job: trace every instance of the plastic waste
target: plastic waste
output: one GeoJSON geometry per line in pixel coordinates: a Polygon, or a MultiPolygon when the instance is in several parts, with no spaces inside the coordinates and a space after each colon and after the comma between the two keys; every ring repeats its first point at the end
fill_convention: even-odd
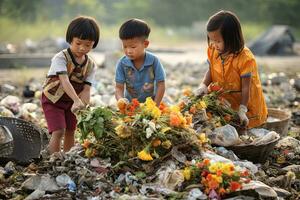
{"type": "Polygon", "coordinates": [[[231,150],[227,150],[226,148],[222,147],[217,147],[216,149],[218,154],[222,156],[231,160],[236,161],[240,159],[234,154],[235,153],[231,150]]]}
{"type": "Polygon", "coordinates": [[[187,200],[198,200],[198,199],[202,200],[207,199],[207,195],[206,195],[198,188],[193,188],[189,193],[188,197],[187,195],[187,200]]]}
{"type": "Polygon", "coordinates": [[[67,184],[67,187],[70,192],[75,192],[76,190],[76,185],[73,180],[70,179],[67,184]]]}
{"type": "Polygon", "coordinates": [[[205,158],[209,159],[211,163],[219,162],[228,163],[232,163],[232,161],[231,160],[219,155],[218,155],[215,153],[211,151],[204,151],[206,152],[202,152],[202,157],[205,158]]]}
{"type": "Polygon", "coordinates": [[[235,128],[232,126],[228,124],[227,125],[217,128],[213,131],[211,135],[208,136],[212,143],[220,146],[233,146],[238,144],[242,142],[241,141],[237,132],[235,128]]]}
{"type": "Polygon", "coordinates": [[[276,139],[280,138],[279,134],[273,131],[268,132],[265,136],[264,136],[260,138],[256,138],[252,143],[255,145],[259,145],[266,144],[270,142],[275,140],[276,139]]]}
{"type": "Polygon", "coordinates": [[[58,185],[58,186],[63,187],[64,187],[68,184],[71,179],[68,175],[64,173],[64,174],[61,175],[56,177],[56,181],[58,185]]]}

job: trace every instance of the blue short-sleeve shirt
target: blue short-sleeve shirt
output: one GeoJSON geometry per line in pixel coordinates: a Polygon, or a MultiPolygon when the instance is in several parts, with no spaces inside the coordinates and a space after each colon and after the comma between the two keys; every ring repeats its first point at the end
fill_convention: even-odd
{"type": "Polygon", "coordinates": [[[157,82],[164,81],[166,76],[165,71],[162,65],[159,60],[155,55],[151,53],[146,51],[144,63],[142,67],[138,71],[134,66],[133,62],[126,56],[122,57],[118,62],[116,66],[115,81],[118,83],[125,84],[125,92],[124,97],[131,101],[133,98],[137,98],[141,102],[145,102],[147,97],[155,97],[156,93],[156,86],[157,82]]]}

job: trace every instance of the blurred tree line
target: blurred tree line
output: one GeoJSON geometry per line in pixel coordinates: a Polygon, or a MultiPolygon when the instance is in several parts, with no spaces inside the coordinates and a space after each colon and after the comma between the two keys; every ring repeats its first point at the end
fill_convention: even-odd
{"type": "Polygon", "coordinates": [[[235,12],[243,22],[256,22],[274,24],[286,24],[295,27],[300,27],[300,14],[299,16],[300,6],[300,0],[253,0],[249,1],[233,0],[155,0],[66,0],[0,0],[0,15],[29,23],[39,20],[58,20],[69,19],[79,15],[89,15],[94,17],[102,23],[111,24],[119,23],[129,18],[134,17],[145,19],[161,26],[188,26],[197,21],[206,21],[210,15],[221,9],[227,9],[235,12]]]}

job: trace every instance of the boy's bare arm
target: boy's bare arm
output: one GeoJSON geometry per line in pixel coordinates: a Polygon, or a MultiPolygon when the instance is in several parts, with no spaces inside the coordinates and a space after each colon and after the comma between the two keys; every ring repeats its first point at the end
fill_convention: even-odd
{"type": "Polygon", "coordinates": [[[157,106],[161,105],[160,104],[160,102],[161,102],[165,92],[165,81],[159,81],[161,82],[157,82],[157,91],[154,101],[155,101],[157,106]]]}
{"type": "Polygon", "coordinates": [[[115,90],[115,97],[117,101],[121,98],[124,98],[124,84],[118,83],[116,83],[115,90]]]}
{"type": "Polygon", "coordinates": [[[73,101],[74,102],[71,108],[71,110],[74,114],[77,110],[79,110],[85,107],[84,103],[81,100],[76,93],[75,89],[74,89],[69,80],[68,76],[65,74],[61,75],[59,75],[60,82],[65,92],[73,101]]]}
{"type": "Polygon", "coordinates": [[[61,84],[62,84],[63,89],[68,96],[75,102],[80,100],[80,99],[76,93],[75,89],[74,89],[69,80],[68,76],[65,74],[61,74],[60,76],[59,74],[59,79],[61,84]]]}
{"type": "Polygon", "coordinates": [[[81,100],[82,100],[85,105],[89,104],[90,100],[90,92],[91,86],[87,84],[86,85],[85,83],[84,88],[80,94],[78,95],[81,100]]]}

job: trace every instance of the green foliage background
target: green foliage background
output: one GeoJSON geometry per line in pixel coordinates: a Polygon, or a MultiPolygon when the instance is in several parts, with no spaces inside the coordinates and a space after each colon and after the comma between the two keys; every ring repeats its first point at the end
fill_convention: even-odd
{"type": "MultiPolygon", "coordinates": [[[[134,17],[143,19],[155,26],[164,28],[173,27],[176,32],[176,27],[190,27],[196,23],[201,22],[205,23],[209,17],[218,10],[225,9],[235,12],[239,17],[244,29],[245,25],[258,25],[258,30],[253,27],[249,29],[251,34],[257,32],[263,26],[267,27],[268,25],[277,24],[284,24],[289,25],[296,31],[300,29],[300,17],[299,13],[300,7],[300,0],[252,0],[248,1],[234,0],[79,0],[0,0],[0,41],[4,41],[15,35],[20,28],[24,28],[32,37],[50,34],[53,35],[64,35],[65,28],[70,20],[76,16],[81,15],[89,15],[94,17],[103,25],[108,29],[107,34],[120,25],[124,20],[134,17]]],[[[24,32],[26,37],[26,31],[24,32]]]]}

